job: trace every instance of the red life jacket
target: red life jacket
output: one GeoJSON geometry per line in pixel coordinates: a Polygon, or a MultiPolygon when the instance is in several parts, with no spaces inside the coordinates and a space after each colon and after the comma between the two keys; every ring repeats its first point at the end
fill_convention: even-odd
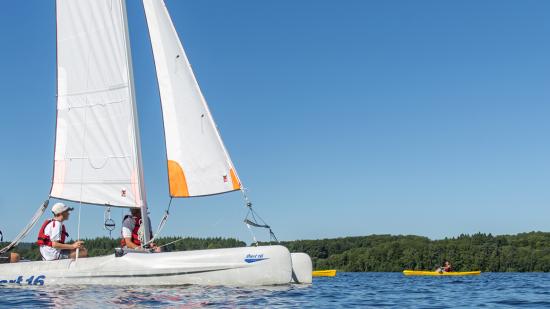
{"type": "MultiPolygon", "coordinates": [[[[132,231],[131,241],[138,246],[142,245],[141,244],[138,233],[140,228],[141,222],[141,218],[134,217],[134,218],[130,215],[126,215],[123,221],[124,221],[129,218],[133,218],[135,220],[134,227],[132,231]]],[[[121,242],[121,246],[124,247],[126,246],[126,242],[124,238],[125,237],[122,237],[121,242]]]]}
{"type": "MultiPolygon", "coordinates": [[[[50,238],[50,235],[45,234],[45,229],[48,224],[52,222],[53,222],[53,227],[55,227],[56,222],[57,221],[53,219],[49,219],[44,222],[40,230],[39,231],[37,243],[38,246],[46,245],[44,246],[52,246],[52,242],[50,238]]],[[[65,226],[60,222],[62,228],[60,240],[56,242],[58,242],[64,244],[67,236],[69,236],[69,235],[66,231],[65,226]]]]}

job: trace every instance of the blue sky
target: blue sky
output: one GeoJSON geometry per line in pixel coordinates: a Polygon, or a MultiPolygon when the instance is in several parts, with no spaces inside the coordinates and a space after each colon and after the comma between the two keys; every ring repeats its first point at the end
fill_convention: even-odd
{"type": "MultiPolygon", "coordinates": [[[[260,214],[270,223],[281,240],[305,239],[381,233],[422,235],[434,238],[479,232],[498,234],[550,229],[550,1],[288,1],[166,1],[173,19],[232,158],[260,214]]],[[[0,99],[2,110],[0,114],[0,172],[0,214],[4,219],[0,227],[8,238],[17,234],[48,194],[51,179],[55,114],[55,14],[53,1],[31,0],[9,3],[0,13],[0,99]]],[[[127,0],[148,198],[155,227],[169,201],[158,90],[141,1],[127,0]]],[[[175,201],[164,235],[221,236],[252,240],[242,220],[246,212],[239,192],[214,197],[175,201]]],[[[83,207],[82,234],[89,237],[104,235],[102,207],[83,207]]],[[[68,223],[70,233],[76,235],[77,216],[68,223]]],[[[113,210],[118,232],[122,211],[113,210]]],[[[265,239],[267,234],[258,230],[258,237],[265,239]]]]}

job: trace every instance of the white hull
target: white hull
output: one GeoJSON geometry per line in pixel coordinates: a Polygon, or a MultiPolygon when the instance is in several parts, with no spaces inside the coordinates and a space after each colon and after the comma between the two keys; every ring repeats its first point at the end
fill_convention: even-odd
{"type": "Polygon", "coordinates": [[[290,284],[292,279],[292,260],[288,249],[282,246],[267,246],[158,253],[128,253],[121,257],[107,256],[80,259],[77,261],[69,260],[26,262],[0,265],[0,283],[22,285],[165,285],[183,285],[187,284],[244,286],[290,284]]]}
{"type": "Polygon", "coordinates": [[[312,271],[313,267],[312,265],[312,261],[309,255],[305,253],[291,253],[292,267],[292,282],[299,284],[312,284],[312,271]]]}

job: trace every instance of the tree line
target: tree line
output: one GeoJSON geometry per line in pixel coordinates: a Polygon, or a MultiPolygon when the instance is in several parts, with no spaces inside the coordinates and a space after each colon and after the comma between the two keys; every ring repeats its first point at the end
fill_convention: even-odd
{"type": "Polygon", "coordinates": [[[300,251],[307,252],[312,257],[315,269],[337,269],[341,271],[362,272],[397,272],[405,269],[424,270],[430,270],[442,264],[447,260],[451,262],[455,271],[480,270],[484,272],[550,272],[550,233],[534,232],[512,235],[500,235],[496,236],[480,233],[439,240],[434,240],[424,237],[408,235],[404,236],[381,235],[315,240],[301,240],[282,243],[292,251],[300,251]]]}
{"type": "MultiPolygon", "coordinates": [[[[513,235],[494,235],[481,233],[437,240],[431,240],[425,237],[410,235],[375,235],[314,240],[301,240],[280,242],[292,252],[307,252],[312,258],[315,269],[336,269],[340,271],[363,272],[397,272],[406,269],[432,269],[449,259],[456,271],[479,270],[486,272],[530,272],[535,271],[550,272],[550,233],[538,232],[532,232],[513,235]]],[[[245,242],[232,238],[196,238],[162,237],[155,242],[159,245],[170,244],[164,247],[165,251],[174,251],[242,247],[246,246],[245,242]]],[[[115,248],[120,246],[120,239],[102,237],[84,240],[90,256],[98,256],[112,254],[115,248]]],[[[15,249],[25,260],[40,260],[40,254],[36,244],[22,243],[15,249]]]]}

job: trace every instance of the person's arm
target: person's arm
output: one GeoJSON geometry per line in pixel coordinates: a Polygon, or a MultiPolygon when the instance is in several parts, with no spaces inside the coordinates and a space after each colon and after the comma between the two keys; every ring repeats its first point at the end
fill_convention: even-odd
{"type": "Polygon", "coordinates": [[[71,244],[64,244],[59,242],[53,241],[52,242],[52,247],[56,249],[65,250],[70,250],[83,248],[83,241],[76,241],[75,243],[71,244]]]}
{"type": "Polygon", "coordinates": [[[130,237],[124,237],[125,243],[128,248],[133,249],[137,249],[141,248],[141,247],[132,242],[132,238],[130,237]]]}
{"type": "Polygon", "coordinates": [[[138,245],[132,242],[132,232],[135,226],[134,227],[133,221],[132,223],[133,218],[128,218],[123,221],[122,228],[122,238],[124,239],[126,247],[130,248],[131,249],[139,249],[142,248],[138,245]]]}
{"type": "Polygon", "coordinates": [[[61,236],[63,230],[63,226],[60,222],[56,225],[51,227],[51,229],[49,232],[51,236],[50,237],[52,243],[51,247],[61,250],[72,250],[76,249],[83,248],[83,246],[84,242],[80,241],[77,241],[72,244],[64,244],[60,242],[61,236]]]}

